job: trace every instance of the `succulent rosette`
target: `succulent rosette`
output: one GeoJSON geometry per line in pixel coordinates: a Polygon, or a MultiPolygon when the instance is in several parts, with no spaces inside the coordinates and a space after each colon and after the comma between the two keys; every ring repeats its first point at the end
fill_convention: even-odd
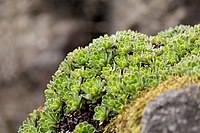
{"type": "Polygon", "coordinates": [[[122,31],[110,36],[106,35],[93,40],[94,41],[84,48],[79,48],[68,54],[65,59],[60,65],[58,69],[53,76],[45,91],[45,96],[46,100],[43,108],[36,110],[30,114],[30,118],[24,121],[18,132],[21,133],[64,133],[68,132],[81,133],[103,132],[104,128],[111,118],[120,114],[123,109],[130,101],[134,101],[143,91],[152,89],[156,87],[162,82],[174,76],[182,76],[186,75],[193,76],[200,74],[200,25],[190,26],[185,26],[181,25],[159,33],[155,36],[147,36],[143,34],[128,30],[129,31],[122,31]]]}

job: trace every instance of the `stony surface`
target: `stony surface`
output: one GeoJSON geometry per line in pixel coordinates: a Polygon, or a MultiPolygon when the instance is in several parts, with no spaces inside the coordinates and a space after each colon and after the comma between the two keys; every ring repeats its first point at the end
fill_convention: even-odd
{"type": "Polygon", "coordinates": [[[151,102],[147,104],[146,109],[146,110],[142,119],[142,133],[194,133],[198,133],[200,130],[200,90],[194,85],[192,85],[187,88],[183,90],[172,90],[164,93],[157,97],[151,102]]]}

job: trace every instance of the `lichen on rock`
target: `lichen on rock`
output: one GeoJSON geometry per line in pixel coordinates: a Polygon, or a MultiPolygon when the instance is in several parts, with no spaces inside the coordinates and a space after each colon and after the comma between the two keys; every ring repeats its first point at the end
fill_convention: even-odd
{"type": "Polygon", "coordinates": [[[143,92],[153,90],[162,82],[174,76],[178,77],[185,75],[195,77],[200,73],[200,25],[196,25],[193,27],[181,25],[159,33],[157,36],[151,36],[149,37],[143,34],[131,31],[122,31],[110,36],[106,35],[95,40],[84,48],[79,48],[68,54],[65,60],[60,65],[49,84],[47,86],[45,93],[46,100],[44,108],[36,110],[31,116],[35,116],[24,121],[23,125],[19,129],[19,133],[40,133],[47,132],[51,133],[62,132],[81,132],[85,131],[96,132],[103,132],[102,128],[108,123],[110,119],[117,115],[122,113],[123,109],[132,101],[136,100],[143,92]],[[87,119],[84,118],[89,116],[93,118],[87,119]],[[91,108],[84,109],[84,108],[92,106],[91,108]],[[62,126],[62,130],[58,128],[62,126]]]}

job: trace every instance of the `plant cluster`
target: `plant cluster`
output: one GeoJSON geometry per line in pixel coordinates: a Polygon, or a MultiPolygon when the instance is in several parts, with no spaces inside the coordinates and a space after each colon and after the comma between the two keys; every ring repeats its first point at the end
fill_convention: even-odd
{"type": "MultiPolygon", "coordinates": [[[[72,114],[90,104],[94,104],[100,101],[100,104],[94,107],[94,114],[91,119],[100,125],[106,123],[112,117],[120,113],[129,101],[135,100],[141,91],[156,87],[161,82],[173,76],[194,75],[200,70],[200,24],[193,27],[183,25],[161,32],[156,36],[148,36],[132,31],[124,31],[118,32],[114,35],[110,36],[106,35],[95,40],[84,48],[79,48],[68,54],[65,60],[61,64],[50,82],[47,86],[45,93],[46,100],[44,109],[35,111],[29,119],[25,120],[23,124],[19,129],[19,133],[38,133],[42,132],[52,133],[56,133],[61,119],[66,116],[63,114],[72,114]]],[[[77,133],[86,131],[95,132],[94,124],[90,123],[90,121],[85,121],[74,124],[75,129],[73,131],[77,133]]]]}

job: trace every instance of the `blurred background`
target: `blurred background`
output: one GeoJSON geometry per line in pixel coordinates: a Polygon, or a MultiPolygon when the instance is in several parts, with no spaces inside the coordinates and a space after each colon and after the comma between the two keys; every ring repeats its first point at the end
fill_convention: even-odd
{"type": "Polygon", "coordinates": [[[0,132],[5,133],[14,133],[26,118],[30,112],[44,104],[44,91],[48,82],[60,63],[68,53],[79,46],[85,46],[94,39],[104,34],[112,34],[119,30],[132,29],[150,35],[155,35],[157,32],[179,24],[187,24],[192,25],[200,23],[200,0],[0,0],[0,132]]]}

